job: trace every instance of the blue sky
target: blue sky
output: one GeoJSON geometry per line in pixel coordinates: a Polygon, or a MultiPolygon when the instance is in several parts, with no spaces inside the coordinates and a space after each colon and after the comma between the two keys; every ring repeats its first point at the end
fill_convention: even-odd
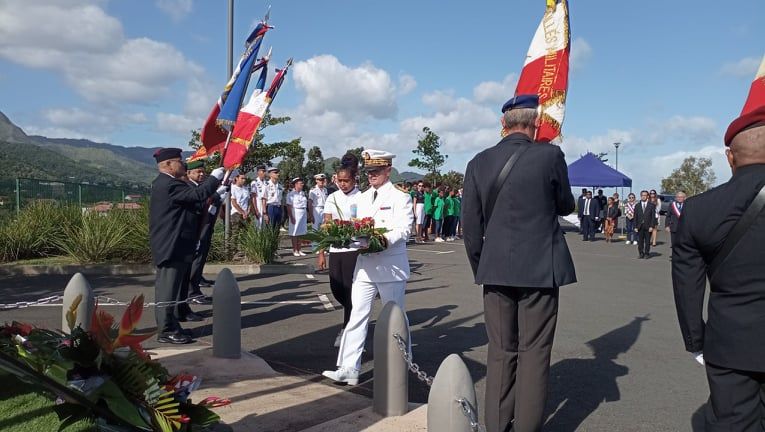
{"type": "MultiPolygon", "coordinates": [[[[368,1],[272,1],[271,23],[277,27],[267,34],[263,47],[274,46],[273,67],[294,56],[296,63],[271,110],[294,119],[286,126],[267,129],[267,140],[302,137],[306,148],[318,144],[327,156],[339,155],[349,147],[389,148],[397,152],[396,167],[405,169],[420,130],[427,125],[443,138],[448,168],[462,171],[471,155],[499,141],[499,107],[512,93],[530,41],[544,11],[544,0],[448,2],[430,0],[374,2],[368,1]]],[[[191,128],[199,128],[226,81],[226,1],[158,0],[134,2],[95,0],[0,0],[0,109],[28,132],[54,137],[83,137],[125,146],[185,146],[191,128]]],[[[634,179],[634,188],[653,187],[688,155],[712,156],[719,183],[730,177],[722,154],[722,135],[729,122],[738,114],[765,49],[765,2],[672,2],[653,0],[620,3],[571,0],[572,68],[562,148],[570,162],[586,151],[610,151],[609,162],[614,163],[613,142],[620,141],[619,167],[634,179]]],[[[266,10],[267,2],[237,0],[235,8],[235,58],[241,53],[243,39],[266,10]]]]}

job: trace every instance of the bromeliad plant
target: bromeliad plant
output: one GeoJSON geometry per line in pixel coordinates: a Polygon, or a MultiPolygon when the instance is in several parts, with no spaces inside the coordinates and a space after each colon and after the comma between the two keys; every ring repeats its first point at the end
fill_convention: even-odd
{"type": "Polygon", "coordinates": [[[93,405],[70,403],[71,398],[60,398],[55,408],[62,422],[61,429],[83,418],[93,417],[105,408],[110,415],[109,419],[97,418],[95,423],[111,430],[123,430],[111,420],[117,420],[125,430],[152,430],[165,432],[202,430],[218,422],[219,417],[208,408],[226,405],[229,401],[211,397],[197,404],[193,404],[189,396],[201,383],[199,377],[188,375],[170,376],[167,370],[151,358],[141,347],[141,343],[155,333],[136,333],[135,330],[143,311],[143,295],[133,298],[118,326],[112,316],[95,305],[89,330],[76,325],[76,310],[82,297],[78,297],[66,314],[70,334],[38,328],[17,322],[0,326],[0,354],[12,358],[25,368],[31,369],[34,373],[24,377],[41,375],[70,391],[74,390],[93,405]],[[92,406],[100,407],[93,411],[92,406]]]}

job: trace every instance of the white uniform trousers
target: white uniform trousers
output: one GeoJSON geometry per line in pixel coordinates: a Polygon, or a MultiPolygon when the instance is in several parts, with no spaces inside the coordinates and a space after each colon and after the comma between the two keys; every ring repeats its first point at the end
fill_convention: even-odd
{"type": "MultiPolygon", "coordinates": [[[[361,364],[361,359],[367,334],[368,324],[376,294],[379,293],[383,305],[391,300],[400,306],[406,318],[405,296],[406,281],[382,282],[378,283],[362,281],[353,281],[351,299],[353,304],[349,321],[344,330],[340,346],[337,363],[337,367],[353,368],[359,371],[361,364]]],[[[407,322],[408,329],[408,317],[407,322]]]]}

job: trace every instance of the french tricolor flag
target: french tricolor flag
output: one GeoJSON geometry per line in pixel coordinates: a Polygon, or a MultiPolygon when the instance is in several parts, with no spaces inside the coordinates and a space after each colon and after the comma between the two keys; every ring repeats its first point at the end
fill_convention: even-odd
{"type": "Polygon", "coordinates": [[[764,105],[765,105],[765,56],[763,60],[752,83],[748,97],[742,112],[742,115],[748,113],[764,105]]]}
{"type": "Polygon", "coordinates": [[[570,39],[569,14],[567,0],[547,0],[547,8],[534,36],[528,51],[525,64],[518,82],[515,94],[535,94],[539,96],[541,124],[538,130],[536,140],[541,141],[552,141],[560,137],[562,124],[564,119],[566,98],[567,94],[570,50],[570,39]]]}
{"type": "Polygon", "coordinates": [[[292,60],[290,60],[284,69],[278,70],[268,90],[263,92],[266,78],[265,68],[261,73],[256,89],[245,106],[240,111],[234,126],[230,143],[225,153],[224,166],[228,170],[239,166],[245,158],[250,146],[256,137],[260,125],[283,82],[292,60]]]}

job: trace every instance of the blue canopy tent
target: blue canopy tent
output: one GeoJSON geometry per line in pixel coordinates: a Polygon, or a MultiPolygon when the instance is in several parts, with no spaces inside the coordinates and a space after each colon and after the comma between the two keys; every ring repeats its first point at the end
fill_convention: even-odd
{"type": "Polygon", "coordinates": [[[620,172],[610,167],[604,163],[593,154],[589,152],[568,166],[570,186],[595,187],[632,187],[632,180],[620,172]]]}

